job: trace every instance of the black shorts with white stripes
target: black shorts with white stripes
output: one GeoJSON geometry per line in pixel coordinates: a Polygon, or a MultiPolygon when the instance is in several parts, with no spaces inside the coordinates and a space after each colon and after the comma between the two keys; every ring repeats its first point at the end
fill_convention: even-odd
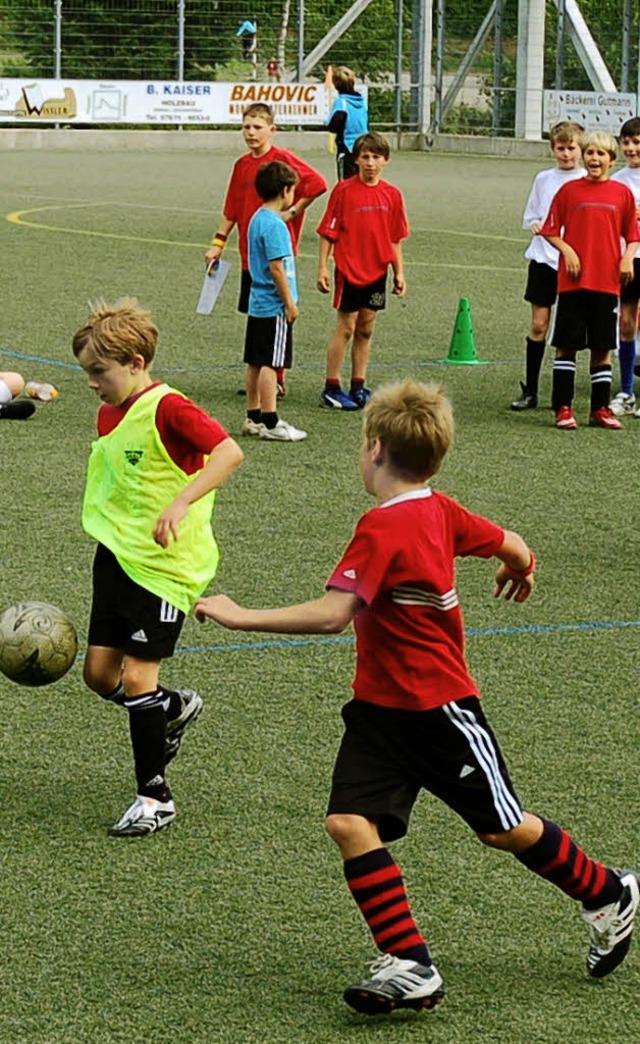
{"type": "Polygon", "coordinates": [[[498,744],[476,697],[467,697],[429,711],[394,710],[353,699],[342,711],[345,730],[334,769],[327,814],[360,815],[376,823],[383,841],[392,841],[406,834],[412,809],[421,789],[429,791],[462,817],[476,833],[500,833],[514,828],[522,822],[523,814],[498,744]]]}
{"type": "Polygon", "coordinates": [[[185,619],[185,613],[134,582],[125,572],[112,552],[98,543],[93,566],[93,594],[88,639],[89,645],[121,649],[128,655],[155,662],[172,656],[185,619]]]}
{"type": "Polygon", "coordinates": [[[247,320],[243,360],[245,364],[260,367],[266,367],[291,369],[293,358],[292,324],[282,314],[275,316],[259,317],[248,315],[247,320]]]}

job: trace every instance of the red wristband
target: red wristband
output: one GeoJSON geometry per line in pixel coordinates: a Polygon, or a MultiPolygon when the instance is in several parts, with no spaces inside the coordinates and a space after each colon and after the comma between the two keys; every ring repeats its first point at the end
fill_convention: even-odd
{"type": "Polygon", "coordinates": [[[531,575],[534,571],[536,566],[536,561],[534,553],[530,550],[531,559],[529,565],[525,569],[519,570],[514,569],[510,566],[511,572],[516,574],[520,577],[524,578],[531,575]]]}

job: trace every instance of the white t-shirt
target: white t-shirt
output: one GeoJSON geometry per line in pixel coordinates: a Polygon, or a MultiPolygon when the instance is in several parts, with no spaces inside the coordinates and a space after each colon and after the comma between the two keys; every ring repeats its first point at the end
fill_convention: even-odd
{"type": "Polygon", "coordinates": [[[631,189],[635,197],[637,206],[640,207],[640,168],[623,167],[612,175],[612,180],[620,181],[631,189]]]}
{"type": "MultiPolygon", "coordinates": [[[[557,192],[565,183],[587,176],[584,167],[565,171],[554,167],[540,172],[534,179],[523,215],[523,228],[530,231],[532,223],[537,222],[543,223],[549,210],[551,203],[557,192]]],[[[525,258],[548,265],[557,271],[559,264],[559,253],[543,236],[533,235],[531,241],[524,254],[525,258]]]]}

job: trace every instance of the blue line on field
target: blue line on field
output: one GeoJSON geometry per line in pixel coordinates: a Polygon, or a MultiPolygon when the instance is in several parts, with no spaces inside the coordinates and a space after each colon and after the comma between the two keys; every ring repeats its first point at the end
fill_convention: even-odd
{"type": "MultiPolygon", "coordinates": [[[[31,354],[0,346],[0,356],[77,371],[82,370],[78,364],[67,361],[51,359],[40,355],[31,354]]],[[[240,371],[241,363],[228,363],[220,365],[208,365],[204,367],[164,366],[158,364],[155,368],[155,372],[173,373],[209,373],[231,371],[240,371]]],[[[436,360],[428,360],[414,359],[406,361],[406,365],[417,367],[440,367],[446,364],[445,358],[436,360]]],[[[503,360],[488,360],[494,365],[522,365],[522,358],[503,360]]],[[[317,370],[317,364],[296,364],[296,370],[303,371],[317,370]]],[[[369,362],[369,369],[383,369],[388,368],[388,363],[375,361],[369,362]]]]}
{"type": "MultiPolygon", "coordinates": [[[[228,652],[233,651],[258,651],[268,649],[283,649],[310,646],[341,645],[354,644],[353,635],[345,636],[308,636],[297,638],[279,638],[221,644],[180,646],[176,648],[176,653],[228,652]]],[[[497,628],[470,628],[466,630],[466,637],[477,637],[511,635],[544,634],[564,632],[608,630],[640,627],[640,620],[634,621],[598,621],[579,623],[529,625],[497,628]]]]}

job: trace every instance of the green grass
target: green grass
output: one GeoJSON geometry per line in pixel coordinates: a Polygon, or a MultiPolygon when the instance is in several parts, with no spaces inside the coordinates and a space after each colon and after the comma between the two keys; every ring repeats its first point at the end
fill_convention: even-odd
{"type": "MultiPolygon", "coordinates": [[[[3,943],[0,956],[0,1040],[9,1044],[211,1044],[318,1044],[427,1040],[436,1044],[621,1044],[640,1038],[638,951],[610,981],[595,984],[584,975],[585,933],[577,908],[509,858],[483,849],[450,812],[425,795],[415,811],[410,837],[393,847],[448,991],[446,1003],[430,1014],[369,1021],[346,1010],[340,992],[374,955],[367,932],[343,885],[339,857],[323,834],[323,811],[354,660],[350,641],[286,642],[233,634],[187,621],[178,654],[165,668],[167,683],[196,685],[207,696],[207,709],[171,773],[180,818],[166,834],[140,842],[110,842],[105,832],[133,797],[126,717],[84,690],[80,665],[51,689],[26,690],[0,679],[0,750],[3,943]]],[[[522,532],[539,556],[539,583],[532,601],[521,607],[492,600],[492,564],[461,562],[457,583],[465,609],[469,659],[525,807],[559,820],[593,855],[618,865],[640,864],[634,815],[637,774],[635,641],[639,624],[633,566],[639,533],[633,492],[640,426],[629,420],[619,435],[582,426],[571,435],[555,431],[548,409],[518,417],[507,409],[522,374],[528,308],[522,300],[525,272],[520,215],[536,165],[524,161],[395,154],[388,175],[405,191],[413,233],[406,247],[409,293],[404,303],[392,298],[374,336],[371,384],[408,374],[445,383],[456,405],[458,437],[436,484],[470,507],[522,532]],[[470,297],[480,367],[443,367],[461,295],[470,297]]],[[[20,223],[0,223],[4,287],[0,326],[0,366],[55,382],[61,395],[27,423],[2,424],[1,605],[35,597],[64,605],[86,638],[92,547],[80,527],[80,502],[96,404],[70,354],[70,337],[86,316],[88,299],[136,293],[152,310],[162,333],[157,372],[200,402],[236,435],[240,431],[243,321],[234,311],[238,261],[214,317],[195,316],[204,252],[214,229],[232,155],[5,152],[0,175],[1,214],[37,208],[20,223]]],[[[300,445],[245,444],[246,461],[217,499],[216,528],[223,555],[215,588],[256,606],[316,596],[367,502],[357,475],[360,418],[323,413],[316,405],[333,317],[329,302],[314,291],[317,204],[305,230],[299,267],[302,301],[285,417],[310,431],[300,445]]],[[[577,413],[586,422],[589,395],[586,357],[579,358],[577,413]]],[[[333,157],[320,152],[309,158],[333,179],[333,157]]],[[[542,399],[548,401],[550,365],[546,364],[542,399]]]]}

